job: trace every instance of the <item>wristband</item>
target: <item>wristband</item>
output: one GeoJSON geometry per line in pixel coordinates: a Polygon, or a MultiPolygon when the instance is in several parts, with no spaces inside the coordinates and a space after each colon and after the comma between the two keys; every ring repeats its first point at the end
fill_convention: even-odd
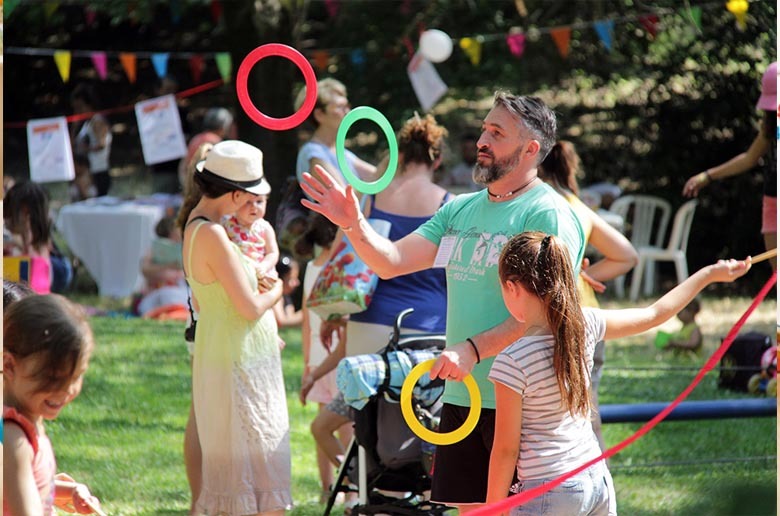
{"type": "Polygon", "coordinates": [[[472,338],[469,337],[465,339],[465,340],[470,343],[475,353],[476,357],[476,364],[478,364],[481,362],[481,358],[477,347],[472,338]]]}

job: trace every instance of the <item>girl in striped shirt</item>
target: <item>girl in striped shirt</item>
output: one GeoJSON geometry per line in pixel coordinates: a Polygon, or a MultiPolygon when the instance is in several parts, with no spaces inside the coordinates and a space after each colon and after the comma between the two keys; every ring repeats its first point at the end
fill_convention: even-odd
{"type": "MultiPolygon", "coordinates": [[[[504,301],[511,315],[526,325],[525,335],[502,351],[496,358],[489,375],[495,386],[496,406],[495,432],[489,467],[487,503],[507,498],[515,469],[519,482],[514,489],[520,492],[542,485],[600,455],[600,449],[590,423],[589,383],[595,345],[598,341],[624,337],[644,332],[668,320],[690,302],[704,287],[714,282],[730,282],[745,274],[750,267],[750,258],[744,261],[728,260],[701,269],[649,307],[618,310],[581,308],[566,246],[558,238],[538,232],[526,232],[512,238],[503,249],[499,261],[499,273],[504,301]]],[[[512,515],[549,514],[616,515],[615,494],[611,476],[602,460],[557,487],[513,510],[512,515]]]]}

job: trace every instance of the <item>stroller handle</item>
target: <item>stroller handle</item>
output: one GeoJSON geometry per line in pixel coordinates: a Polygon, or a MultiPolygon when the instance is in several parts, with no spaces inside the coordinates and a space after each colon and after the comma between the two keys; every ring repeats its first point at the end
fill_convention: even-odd
{"type": "Polygon", "coordinates": [[[414,308],[409,308],[404,310],[398,313],[394,324],[393,333],[393,342],[398,342],[400,337],[400,331],[402,324],[403,319],[408,315],[414,312],[414,308]]]}

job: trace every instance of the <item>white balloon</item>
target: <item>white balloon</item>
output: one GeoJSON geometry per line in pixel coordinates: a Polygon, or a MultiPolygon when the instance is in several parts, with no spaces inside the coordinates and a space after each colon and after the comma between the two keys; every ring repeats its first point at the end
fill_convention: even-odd
{"type": "Polygon", "coordinates": [[[453,44],[451,39],[447,34],[440,30],[434,29],[423,31],[420,37],[419,42],[419,49],[423,56],[429,61],[436,63],[443,62],[449,58],[453,49],[453,44]]]}

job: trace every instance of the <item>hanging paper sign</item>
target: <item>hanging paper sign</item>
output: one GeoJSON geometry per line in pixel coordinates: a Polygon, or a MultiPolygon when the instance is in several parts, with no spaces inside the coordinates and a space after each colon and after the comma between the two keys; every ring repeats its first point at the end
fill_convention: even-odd
{"type": "Polygon", "coordinates": [[[135,110],[144,159],[146,165],[151,165],[181,158],[186,155],[186,146],[178,109],[173,94],[138,102],[135,106],[135,110]]]}
{"type": "Polygon", "coordinates": [[[27,125],[28,152],[30,169],[30,180],[37,182],[70,181],[75,178],[75,173],[69,133],[65,116],[42,119],[30,120],[27,125]]]}
{"type": "Polygon", "coordinates": [[[427,111],[447,92],[448,88],[439,75],[432,63],[427,60],[417,51],[407,67],[407,72],[414,91],[424,111],[427,111]]]}

